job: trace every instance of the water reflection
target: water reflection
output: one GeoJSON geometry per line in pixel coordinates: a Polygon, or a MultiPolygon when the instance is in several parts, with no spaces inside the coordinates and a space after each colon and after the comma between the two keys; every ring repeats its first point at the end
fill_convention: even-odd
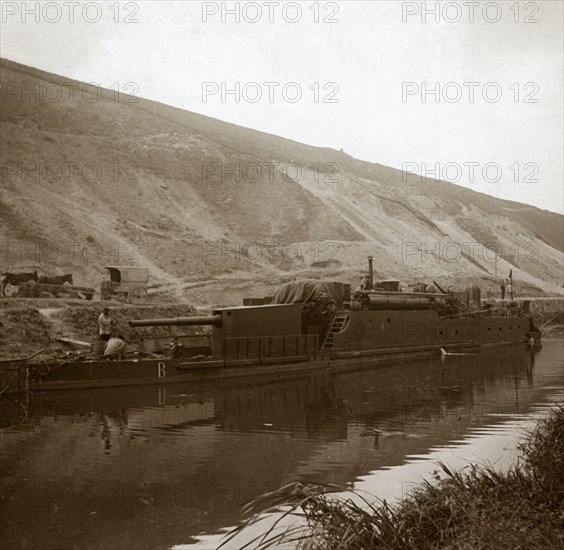
{"type": "Polygon", "coordinates": [[[524,346],[484,352],[476,356],[450,356],[444,360],[413,361],[345,374],[318,373],[283,379],[158,387],[144,387],[34,395],[27,406],[28,416],[23,425],[14,425],[21,409],[3,402],[2,459],[2,524],[2,546],[12,548],[168,548],[203,533],[214,533],[239,521],[241,503],[296,479],[334,483],[347,487],[370,472],[390,468],[464,437],[470,430],[524,414],[552,388],[564,386],[560,363],[563,344],[558,340],[547,342],[537,356],[524,346]]]}

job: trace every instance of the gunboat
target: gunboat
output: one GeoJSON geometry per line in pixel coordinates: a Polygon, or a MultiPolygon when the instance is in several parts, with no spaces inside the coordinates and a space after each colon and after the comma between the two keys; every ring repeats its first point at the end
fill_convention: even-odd
{"type": "Polygon", "coordinates": [[[14,361],[0,370],[2,392],[54,390],[170,383],[184,381],[202,381],[246,377],[273,376],[277,377],[322,369],[336,372],[368,368],[379,363],[400,358],[463,352],[478,353],[481,349],[505,345],[540,344],[541,334],[529,311],[529,302],[506,301],[495,305],[482,303],[480,289],[474,286],[459,294],[443,291],[436,284],[437,292],[426,292],[420,287],[408,292],[401,290],[398,281],[374,281],[371,256],[369,259],[368,289],[352,291],[349,284],[311,280],[295,281],[282,285],[272,298],[247,299],[243,306],[215,308],[208,316],[134,320],[128,323],[133,327],[181,326],[206,326],[209,332],[195,340],[197,345],[177,345],[168,356],[117,360],[98,358],[49,362],[14,361]]]}

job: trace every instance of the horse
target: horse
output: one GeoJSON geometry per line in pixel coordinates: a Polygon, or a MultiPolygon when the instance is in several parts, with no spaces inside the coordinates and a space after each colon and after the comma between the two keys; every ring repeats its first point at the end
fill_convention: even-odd
{"type": "Polygon", "coordinates": [[[32,280],[36,282],[38,281],[38,277],[37,270],[33,272],[17,273],[4,273],[1,275],[2,279],[1,286],[2,296],[5,296],[5,289],[8,284],[15,286],[32,280]]]}
{"type": "Polygon", "coordinates": [[[49,277],[50,276],[43,276],[39,277],[38,284],[45,284],[61,286],[67,283],[73,286],[73,281],[72,274],[65,274],[65,275],[49,277]]]}

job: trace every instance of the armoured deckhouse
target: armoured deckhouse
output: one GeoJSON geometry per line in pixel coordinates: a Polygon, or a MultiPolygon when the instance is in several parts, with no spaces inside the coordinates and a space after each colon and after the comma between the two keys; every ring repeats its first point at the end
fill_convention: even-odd
{"type": "Polygon", "coordinates": [[[373,290],[358,290],[351,294],[348,285],[306,280],[284,284],[272,299],[259,299],[249,300],[249,305],[214,309],[211,316],[130,321],[132,327],[163,326],[210,325],[209,350],[193,359],[194,362],[212,360],[228,365],[327,360],[378,356],[397,353],[438,351],[456,348],[475,348],[508,344],[540,342],[540,333],[528,311],[528,303],[507,302],[497,307],[482,307],[479,289],[475,287],[467,290],[462,296],[448,293],[410,292],[380,289],[379,284],[373,284],[373,290]]]}

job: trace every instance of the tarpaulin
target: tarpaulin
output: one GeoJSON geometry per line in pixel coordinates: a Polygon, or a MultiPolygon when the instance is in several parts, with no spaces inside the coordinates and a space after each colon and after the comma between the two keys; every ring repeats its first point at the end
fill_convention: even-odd
{"type": "Polygon", "coordinates": [[[311,279],[307,279],[298,281],[286,283],[280,287],[274,296],[273,303],[278,304],[307,303],[321,304],[325,305],[338,302],[333,282],[322,282],[311,279]]]}

